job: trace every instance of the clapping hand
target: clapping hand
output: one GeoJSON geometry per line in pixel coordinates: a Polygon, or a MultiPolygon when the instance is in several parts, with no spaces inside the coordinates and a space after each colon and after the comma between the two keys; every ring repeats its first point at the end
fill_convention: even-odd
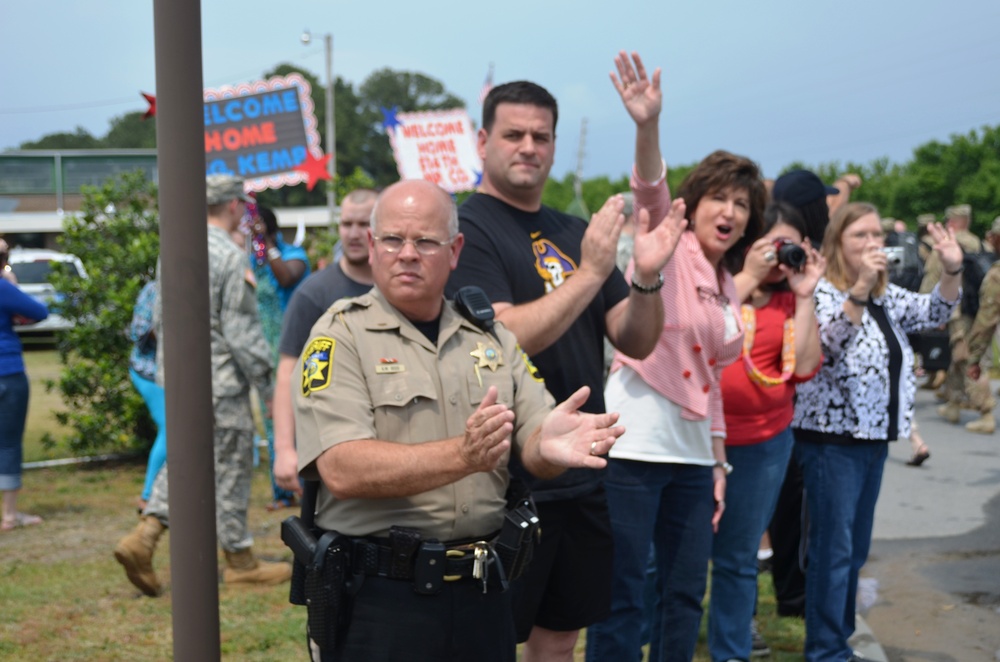
{"type": "Polygon", "coordinates": [[[651,229],[649,215],[647,209],[641,209],[637,217],[634,252],[635,276],[643,285],[653,285],[657,275],[669,261],[688,223],[685,217],[686,207],[683,198],[677,198],[672,201],[670,209],[661,222],[651,229]]]}
{"type": "Polygon", "coordinates": [[[540,430],[539,451],[542,458],[551,464],[563,467],[584,467],[598,469],[605,467],[608,462],[600,456],[608,453],[618,437],[624,433],[624,427],[616,424],[620,415],[616,413],[594,414],[578,411],[586,402],[591,391],[586,386],[579,389],[549,413],[543,421],[540,430]]]}
{"type": "Polygon", "coordinates": [[[625,221],[623,213],[624,205],[624,198],[620,195],[613,195],[605,203],[592,217],[585,232],[581,246],[581,268],[592,269],[602,281],[614,270],[618,241],[625,221]]]}

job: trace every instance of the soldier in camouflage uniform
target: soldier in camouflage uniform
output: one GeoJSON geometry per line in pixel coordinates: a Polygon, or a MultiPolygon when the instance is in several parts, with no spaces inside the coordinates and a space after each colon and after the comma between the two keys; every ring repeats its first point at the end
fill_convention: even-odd
{"type": "MultiPolygon", "coordinates": [[[[213,385],[215,479],[217,534],[228,563],[222,577],[227,584],[275,584],[289,580],[291,573],[290,563],[262,563],[253,556],[247,522],[252,473],[253,433],[250,387],[255,385],[261,398],[270,403],[272,393],[270,352],[263,336],[257,311],[253,280],[247,268],[245,254],[230,238],[246,211],[243,181],[230,175],[212,175],[207,178],[208,234],[212,379],[213,385]]],[[[150,499],[135,530],[120,540],[115,549],[115,557],[125,568],[129,580],[147,595],[157,596],[161,587],[151,564],[157,540],[168,525],[167,470],[165,465],[156,479],[150,499]]],[[[164,375],[162,351],[158,350],[158,378],[164,375]]]]}
{"type": "MultiPolygon", "coordinates": [[[[966,340],[973,321],[972,317],[962,314],[961,307],[957,307],[948,325],[952,362],[943,386],[943,393],[946,403],[938,408],[938,414],[951,423],[959,423],[962,404],[967,401],[980,414],[980,418],[967,424],[966,428],[972,432],[992,433],[995,426],[993,415],[995,401],[990,390],[988,380],[968,380],[967,371],[969,364],[969,348],[966,340]]],[[[969,230],[971,215],[971,206],[963,204],[950,207],[945,212],[947,227],[953,230],[957,241],[965,253],[978,253],[988,249],[981,240],[969,230]]],[[[925,273],[920,292],[929,292],[940,278],[942,269],[941,263],[936,253],[931,253],[925,264],[925,273]]]]}
{"type": "MultiPolygon", "coordinates": [[[[983,376],[980,364],[983,357],[989,350],[1000,319],[1000,261],[996,261],[986,274],[982,283],[979,296],[980,304],[979,310],[971,327],[967,340],[969,353],[967,374],[970,379],[976,382],[981,382],[985,380],[988,388],[988,376],[983,376]]],[[[1000,252],[1000,215],[994,221],[987,235],[987,241],[995,252],[1000,252]]],[[[995,431],[995,418],[992,409],[985,414],[974,431],[989,434],[995,431]]]]}

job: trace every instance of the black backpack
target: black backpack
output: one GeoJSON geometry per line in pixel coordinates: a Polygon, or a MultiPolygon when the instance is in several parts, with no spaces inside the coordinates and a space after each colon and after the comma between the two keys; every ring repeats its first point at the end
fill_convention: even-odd
{"type": "Polygon", "coordinates": [[[986,273],[998,257],[995,253],[986,251],[980,239],[980,252],[968,252],[963,250],[963,270],[962,285],[963,290],[960,307],[962,315],[974,318],[979,311],[979,290],[986,273]]]}

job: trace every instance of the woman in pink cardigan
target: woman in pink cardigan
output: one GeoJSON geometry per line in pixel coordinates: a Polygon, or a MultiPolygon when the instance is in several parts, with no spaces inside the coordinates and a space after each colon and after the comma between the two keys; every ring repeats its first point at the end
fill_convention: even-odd
{"type": "MultiPolygon", "coordinates": [[[[645,574],[651,542],[655,547],[659,608],[651,628],[650,660],[692,660],[697,640],[713,533],[725,508],[725,481],[730,468],[725,455],[725,428],[720,387],[721,370],[740,356],[743,329],[733,274],[740,269],[743,254],[760,233],[766,193],[758,167],[748,159],[718,150],[704,159],[683,182],[679,191],[687,206],[689,224],[663,273],[664,328],[655,350],[641,362],[617,353],[604,394],[610,411],[619,411],[626,431],[610,454],[606,486],[615,544],[611,617],[587,629],[587,660],[628,660],[639,654],[645,574]]],[[[636,152],[632,183],[637,213],[648,213],[652,226],[665,217],[671,205],[660,148],[658,123],[662,102],[659,68],[648,78],[639,55],[621,52],[616,59],[618,73],[611,78],[636,126],[636,152]]]]}

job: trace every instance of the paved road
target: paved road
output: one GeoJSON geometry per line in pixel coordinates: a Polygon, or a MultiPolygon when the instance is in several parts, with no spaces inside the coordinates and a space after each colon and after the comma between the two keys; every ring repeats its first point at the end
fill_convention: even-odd
{"type": "MultiPolygon", "coordinates": [[[[968,433],[962,425],[976,417],[975,412],[963,412],[961,425],[946,424],[936,413],[937,401],[930,391],[918,391],[916,416],[921,432],[931,450],[931,459],[921,468],[905,466],[911,450],[908,442],[892,443],[877,507],[872,554],[863,574],[878,581],[878,595],[866,618],[890,661],[972,662],[978,660],[1000,660],[1000,431],[992,436],[968,433]]],[[[1000,382],[993,382],[994,392],[1000,382]]]]}

